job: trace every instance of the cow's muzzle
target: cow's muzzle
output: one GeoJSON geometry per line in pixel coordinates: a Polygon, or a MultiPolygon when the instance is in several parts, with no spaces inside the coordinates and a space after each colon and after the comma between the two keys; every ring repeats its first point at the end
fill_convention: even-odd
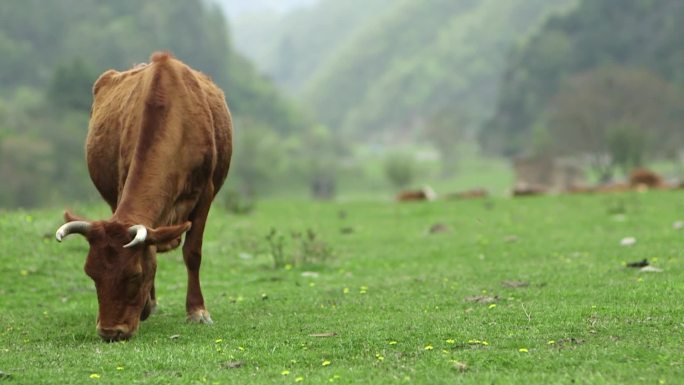
{"type": "Polygon", "coordinates": [[[105,342],[110,342],[125,341],[129,339],[132,335],[127,327],[123,326],[119,326],[112,328],[104,328],[98,327],[97,332],[100,336],[105,342]]]}

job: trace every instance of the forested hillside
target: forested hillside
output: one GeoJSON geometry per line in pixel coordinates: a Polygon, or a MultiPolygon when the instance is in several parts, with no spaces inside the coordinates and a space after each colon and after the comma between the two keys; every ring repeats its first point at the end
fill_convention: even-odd
{"type": "Polygon", "coordinates": [[[509,156],[552,149],[577,154],[590,155],[603,164],[608,179],[614,166],[628,166],[641,163],[645,160],[672,156],[683,145],[681,124],[683,116],[681,92],[684,86],[684,2],[677,0],[587,0],[570,13],[552,18],[511,55],[495,115],[482,131],[481,142],[490,152],[509,156]]]}
{"type": "Polygon", "coordinates": [[[239,47],[280,84],[300,95],[300,99],[315,112],[318,118],[337,131],[362,137],[385,135],[391,137],[424,126],[434,119],[468,122],[467,126],[477,126],[491,111],[496,98],[500,76],[510,49],[528,33],[535,30],[549,13],[563,11],[575,4],[573,0],[456,1],[442,0],[425,2],[372,0],[362,2],[325,0],[312,8],[296,12],[274,25],[254,22],[248,29],[246,21],[238,24],[236,35],[239,47]]]}
{"type": "MultiPolygon", "coordinates": [[[[70,201],[96,195],[86,174],[83,152],[93,82],[101,72],[110,68],[125,70],[138,63],[147,61],[151,53],[158,50],[170,50],[180,59],[211,76],[224,90],[238,127],[238,140],[244,140],[242,132],[268,130],[271,136],[286,136],[311,124],[286,101],[279,96],[278,91],[231,48],[229,36],[222,12],[200,0],[154,0],[142,2],[130,0],[107,2],[92,0],[67,0],[53,1],[28,0],[0,2],[0,85],[0,181],[0,206],[31,206],[66,200],[70,201]]],[[[232,168],[239,170],[243,167],[239,163],[232,168]]]]}
{"type": "Polygon", "coordinates": [[[300,94],[311,80],[313,75],[325,65],[333,54],[347,43],[357,31],[383,13],[393,1],[389,0],[349,0],[345,1],[322,1],[311,7],[295,11],[285,15],[266,12],[248,14],[234,22],[236,49],[249,57],[261,71],[267,74],[282,87],[291,93],[300,94]]]}

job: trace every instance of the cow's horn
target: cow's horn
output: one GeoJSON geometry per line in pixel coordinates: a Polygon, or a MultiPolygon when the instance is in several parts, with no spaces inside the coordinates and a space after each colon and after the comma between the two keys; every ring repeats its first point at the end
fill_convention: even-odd
{"type": "Polygon", "coordinates": [[[57,241],[61,242],[63,238],[71,234],[76,233],[84,235],[90,230],[91,224],[87,222],[83,221],[71,221],[61,226],[57,231],[55,235],[57,241]]]}
{"type": "Polygon", "coordinates": [[[129,248],[145,242],[147,235],[147,230],[145,226],[141,225],[134,225],[129,228],[129,233],[135,238],[131,242],[123,246],[125,248],[129,248]]]}

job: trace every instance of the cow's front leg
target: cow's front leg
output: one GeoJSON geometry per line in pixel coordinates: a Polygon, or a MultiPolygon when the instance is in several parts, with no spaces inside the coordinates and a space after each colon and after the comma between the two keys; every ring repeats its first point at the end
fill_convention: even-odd
{"type": "Polygon", "coordinates": [[[201,291],[199,274],[202,255],[202,242],[205,224],[213,195],[213,189],[207,188],[189,219],[192,223],[192,226],[186,235],[185,242],[183,246],[183,255],[188,275],[188,283],[186,300],[187,322],[193,322],[210,324],[213,323],[209,313],[205,308],[203,296],[201,291]]]}

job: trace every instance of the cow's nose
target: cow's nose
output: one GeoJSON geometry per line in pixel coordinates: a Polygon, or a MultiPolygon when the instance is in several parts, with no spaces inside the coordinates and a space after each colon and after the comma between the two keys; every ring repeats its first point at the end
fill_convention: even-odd
{"type": "Polygon", "coordinates": [[[106,328],[102,328],[98,327],[97,330],[98,333],[103,340],[107,342],[114,342],[118,341],[127,340],[130,338],[130,333],[128,333],[128,328],[122,327],[106,328]]]}

